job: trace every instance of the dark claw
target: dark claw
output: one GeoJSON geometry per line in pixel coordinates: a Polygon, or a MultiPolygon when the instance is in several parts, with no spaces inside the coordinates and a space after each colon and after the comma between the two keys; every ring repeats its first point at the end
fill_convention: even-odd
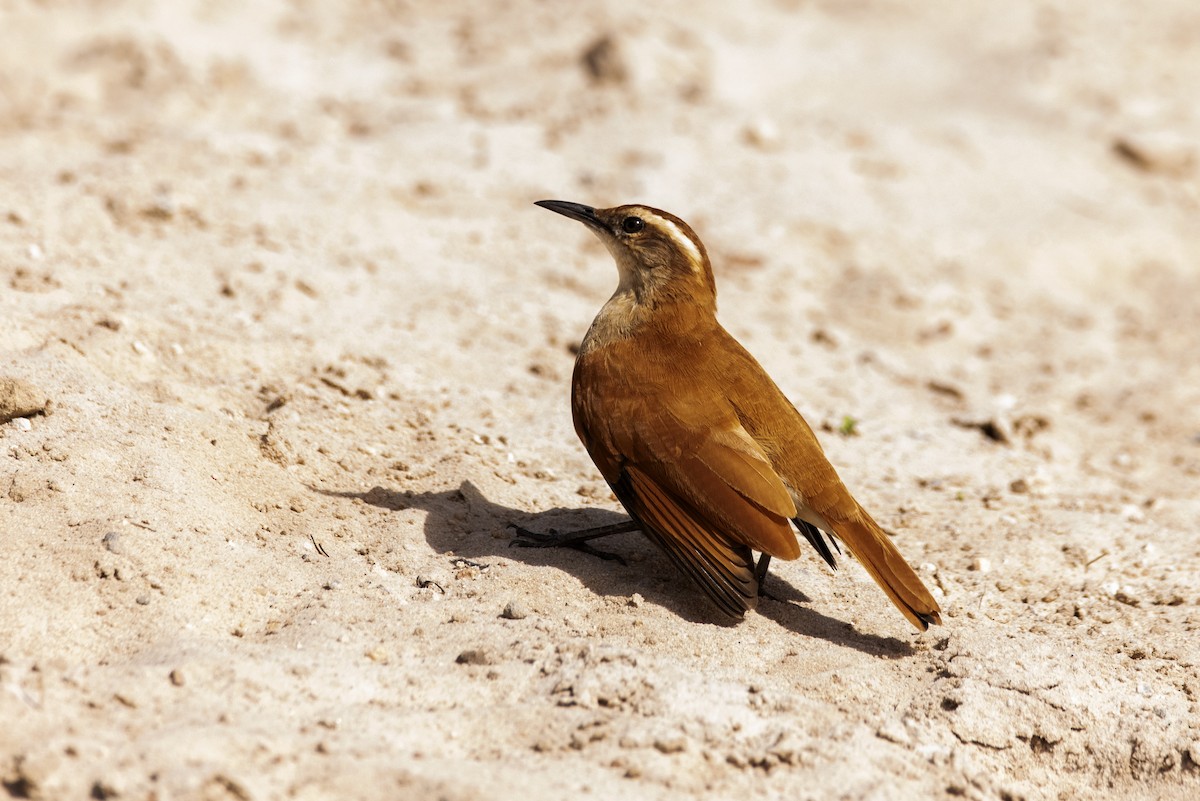
{"type": "Polygon", "coordinates": [[[513,523],[508,523],[506,527],[514,530],[516,539],[510,540],[509,547],[554,547],[561,544],[558,538],[558,532],[552,528],[546,533],[535,532],[513,523]]]}
{"type": "Polygon", "coordinates": [[[509,547],[542,548],[567,547],[588,554],[606,561],[616,561],[625,567],[629,563],[619,555],[595,549],[583,540],[572,539],[570,534],[561,534],[554,529],[550,529],[548,533],[539,533],[531,531],[515,524],[509,522],[508,527],[514,530],[516,534],[515,538],[509,542],[509,547]]]}

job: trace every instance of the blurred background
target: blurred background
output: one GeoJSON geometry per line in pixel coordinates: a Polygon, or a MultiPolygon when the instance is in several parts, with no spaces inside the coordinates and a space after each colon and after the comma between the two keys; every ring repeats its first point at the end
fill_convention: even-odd
{"type": "MultiPolygon", "coordinates": [[[[220,2],[5,4],[0,100],[10,270],[13,286],[53,280],[84,288],[94,272],[58,275],[55,260],[123,260],[130,235],[151,252],[191,252],[186,268],[150,257],[126,261],[129,299],[164,290],[183,315],[227,334],[230,319],[248,321],[244,335],[278,341],[252,328],[274,312],[361,341],[366,326],[423,375],[471,354],[443,349],[445,337],[472,338],[454,319],[458,309],[495,321],[518,319],[525,334],[576,340],[612,281],[596,245],[529,206],[549,196],[598,205],[643,201],[683,216],[700,232],[714,258],[729,327],[745,337],[759,324],[796,359],[799,341],[881,344],[962,390],[1113,417],[1132,409],[1128,424],[1167,426],[1188,459],[1198,397],[1184,389],[1170,412],[1128,405],[1164,381],[1200,387],[1191,333],[1197,280],[1197,104],[1200,60],[1190,57],[1200,15],[1191,3],[927,3],[917,8],[899,2],[603,3],[580,7],[526,0],[473,7],[417,2],[265,2],[250,7],[220,2]],[[295,279],[311,291],[293,308],[237,296],[240,282],[267,296],[295,279]],[[1077,387],[1072,380],[1120,360],[1119,387],[1093,373],[1077,387]]],[[[855,398],[869,389],[839,380],[825,390],[855,398]]]]}

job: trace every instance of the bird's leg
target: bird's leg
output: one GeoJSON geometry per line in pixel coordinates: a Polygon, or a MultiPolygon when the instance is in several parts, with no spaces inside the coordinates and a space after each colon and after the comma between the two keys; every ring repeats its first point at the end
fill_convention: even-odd
{"type": "Polygon", "coordinates": [[[773,601],[780,601],[780,599],[769,593],[764,590],[765,579],[767,575],[769,565],[772,557],[766,553],[761,553],[755,568],[755,575],[758,585],[758,595],[773,601]]]}
{"type": "Polygon", "coordinates": [[[516,537],[510,542],[510,546],[537,548],[560,547],[568,547],[607,560],[617,561],[624,565],[628,563],[618,555],[598,550],[589,545],[588,541],[606,536],[640,530],[640,525],[632,520],[625,522],[569,532],[560,533],[551,529],[549,533],[537,533],[511,523],[508,526],[516,531],[516,537]]]}

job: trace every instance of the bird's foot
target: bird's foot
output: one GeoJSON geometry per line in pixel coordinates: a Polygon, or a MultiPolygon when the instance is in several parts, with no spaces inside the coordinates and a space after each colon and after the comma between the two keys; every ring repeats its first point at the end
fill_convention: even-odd
{"type": "Polygon", "coordinates": [[[589,545],[587,540],[595,537],[592,531],[558,533],[554,528],[545,533],[538,533],[509,522],[508,527],[515,531],[515,538],[509,542],[509,547],[544,548],[565,547],[574,549],[607,561],[616,561],[627,567],[627,561],[619,555],[599,550],[589,545]]]}

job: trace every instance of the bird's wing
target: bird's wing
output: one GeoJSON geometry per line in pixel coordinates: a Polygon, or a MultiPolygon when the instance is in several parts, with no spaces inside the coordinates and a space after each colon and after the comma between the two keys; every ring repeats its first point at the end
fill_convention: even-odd
{"type": "Polygon", "coordinates": [[[742,426],[732,409],[711,401],[682,407],[683,399],[655,407],[644,402],[610,405],[603,414],[593,413],[586,396],[576,396],[576,423],[580,437],[620,500],[652,540],[725,611],[737,617],[757,603],[758,580],[754,577],[752,550],[787,559],[798,557],[799,546],[788,520],[798,514],[790,493],[776,474],[764,452],[742,426]]]}
{"type": "Polygon", "coordinates": [[[648,413],[644,406],[641,417],[627,421],[628,440],[619,447],[629,464],[635,465],[670,496],[690,506],[714,534],[782,559],[795,559],[800,548],[788,521],[797,512],[791,496],[763,451],[742,426],[730,406],[725,408],[709,399],[683,406],[684,399],[678,397],[648,413]]]}
{"type": "Polygon", "coordinates": [[[690,507],[713,534],[777,557],[791,559],[798,555],[798,545],[787,520],[797,513],[793,500],[762,451],[729,410],[725,415],[715,402],[681,409],[678,398],[675,403],[648,410],[643,406],[641,417],[628,419],[623,427],[627,440],[618,444],[618,451],[625,455],[625,462],[636,466],[671,498],[690,507]]]}
{"type": "Polygon", "coordinates": [[[705,361],[711,381],[690,382],[684,368],[697,369],[687,361],[674,373],[667,365],[630,376],[625,366],[641,364],[647,358],[631,340],[580,356],[576,363],[572,389],[572,410],[576,429],[587,450],[624,505],[652,539],[726,611],[736,616],[757,603],[758,585],[751,560],[753,550],[788,560],[799,556],[799,543],[788,521],[794,517],[807,538],[832,565],[832,553],[818,537],[817,527],[838,536],[912,623],[921,629],[941,619],[937,602],[886,535],[852,497],[825,456],[810,427],[749,354],[718,326],[717,353],[729,358],[705,361]],[[724,389],[716,394],[699,389],[714,386],[724,389]]]}
{"type": "Polygon", "coordinates": [[[758,598],[758,580],[755,574],[753,554],[748,546],[733,541],[713,529],[690,505],[668,490],[637,466],[629,465],[623,469],[621,480],[613,484],[613,489],[632,516],[638,521],[646,535],[660,547],[682,572],[693,580],[723,612],[733,617],[741,617],[745,611],[756,607],[758,598]]]}

